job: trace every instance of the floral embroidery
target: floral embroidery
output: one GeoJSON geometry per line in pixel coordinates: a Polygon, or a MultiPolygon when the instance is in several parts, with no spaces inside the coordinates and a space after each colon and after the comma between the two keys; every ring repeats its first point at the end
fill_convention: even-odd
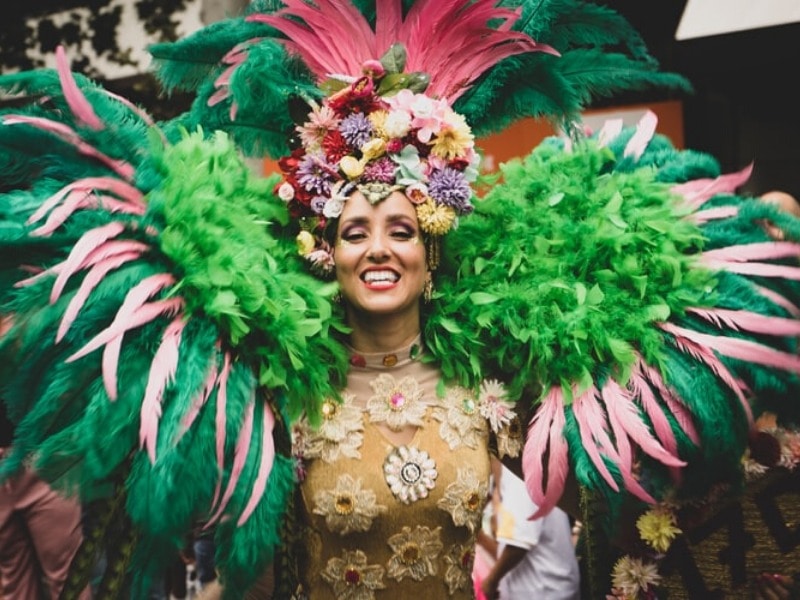
{"type": "Polygon", "coordinates": [[[386,588],[383,580],[385,569],[379,565],[368,565],[365,553],[359,550],[353,551],[344,551],[341,558],[335,557],[330,559],[321,574],[322,578],[330,584],[336,597],[341,600],[370,600],[375,598],[374,590],[386,588]]]}
{"type": "Polygon", "coordinates": [[[343,535],[356,531],[369,531],[374,518],[387,510],[386,506],[376,504],[376,495],[373,490],[361,490],[361,478],[354,479],[348,474],[343,474],[338,479],[334,490],[324,490],[316,494],[315,499],[316,506],[312,512],[324,516],[327,527],[330,531],[343,535]]]}
{"type": "Polygon", "coordinates": [[[476,473],[472,468],[468,467],[464,469],[458,469],[457,479],[447,487],[444,495],[436,505],[451,514],[455,526],[467,526],[470,532],[475,532],[480,525],[483,513],[483,509],[488,493],[488,484],[480,482],[476,473]]]}
{"type": "Polygon", "coordinates": [[[367,408],[372,422],[385,422],[389,428],[396,431],[407,425],[422,426],[427,405],[422,399],[423,393],[415,379],[411,377],[405,377],[398,382],[391,375],[383,373],[370,383],[375,393],[367,402],[367,408]]]}
{"type": "Polygon", "coordinates": [[[389,538],[388,542],[394,553],[387,564],[387,571],[389,576],[399,581],[407,577],[419,581],[429,575],[436,575],[436,559],[443,547],[440,537],[441,527],[432,530],[424,526],[417,526],[412,533],[411,527],[405,526],[400,533],[396,534],[389,538]]]}
{"type": "Polygon", "coordinates": [[[486,434],[486,420],[481,416],[477,400],[472,392],[464,388],[455,386],[447,389],[442,406],[437,406],[433,412],[433,417],[441,423],[439,432],[441,436],[448,444],[451,449],[458,447],[462,443],[471,448],[477,448],[480,440],[486,434]]]}
{"type": "Polygon", "coordinates": [[[469,543],[467,544],[453,546],[444,558],[447,568],[445,574],[445,582],[448,586],[450,595],[453,595],[456,591],[470,589],[473,583],[472,574],[475,556],[474,545],[469,543]]]}
{"type": "Polygon", "coordinates": [[[345,393],[342,404],[331,400],[325,401],[322,407],[323,420],[318,429],[313,430],[304,418],[304,423],[301,428],[305,433],[306,438],[303,456],[307,458],[319,458],[329,463],[333,462],[343,455],[353,458],[361,458],[359,450],[363,441],[363,426],[361,410],[352,403],[354,396],[345,393]]]}
{"type": "Polygon", "coordinates": [[[496,436],[498,449],[498,453],[499,459],[508,456],[514,458],[518,456],[522,450],[522,429],[520,421],[518,417],[514,416],[509,423],[498,432],[496,436]]]}
{"type": "Polygon", "coordinates": [[[484,380],[481,386],[479,396],[479,410],[481,415],[488,420],[491,430],[496,433],[503,427],[507,425],[515,415],[513,408],[514,404],[508,400],[505,386],[500,382],[496,380],[484,380]]]}
{"type": "Polygon", "coordinates": [[[435,487],[435,481],[438,476],[435,462],[426,452],[414,447],[404,446],[399,446],[388,455],[384,463],[384,473],[385,479],[395,497],[403,503],[408,504],[428,496],[430,490],[435,487]]]}

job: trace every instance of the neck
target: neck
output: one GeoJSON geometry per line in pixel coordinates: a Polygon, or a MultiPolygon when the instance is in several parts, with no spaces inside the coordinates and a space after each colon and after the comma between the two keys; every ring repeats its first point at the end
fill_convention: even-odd
{"type": "Polygon", "coordinates": [[[352,329],[350,336],[350,344],[354,350],[366,353],[390,352],[403,347],[413,342],[420,333],[419,316],[413,319],[403,316],[370,315],[348,311],[348,323],[352,329]]]}

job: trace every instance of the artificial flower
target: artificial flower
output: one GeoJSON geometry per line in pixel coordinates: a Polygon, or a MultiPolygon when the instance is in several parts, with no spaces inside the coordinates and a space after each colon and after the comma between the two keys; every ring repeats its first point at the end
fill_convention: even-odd
{"type": "Polygon", "coordinates": [[[425,200],[417,205],[417,216],[420,227],[423,231],[432,235],[442,236],[448,232],[452,227],[456,218],[456,213],[454,209],[448,206],[435,203],[431,198],[426,196],[425,200]]]}
{"type": "Polygon", "coordinates": [[[285,202],[287,202],[293,199],[295,195],[294,188],[291,184],[287,182],[283,182],[278,188],[278,194],[279,198],[285,202]]]}
{"type": "Polygon", "coordinates": [[[361,146],[362,159],[366,161],[370,161],[382,156],[386,151],[386,142],[380,138],[372,138],[361,146]]]}
{"type": "Polygon", "coordinates": [[[409,376],[405,377],[398,381],[391,375],[387,373],[382,373],[369,384],[375,393],[367,402],[367,410],[370,422],[383,422],[391,429],[397,431],[408,425],[421,426],[428,405],[423,399],[423,391],[416,380],[409,376]]]}
{"type": "Polygon", "coordinates": [[[432,530],[423,526],[418,526],[412,531],[410,527],[404,526],[402,532],[389,537],[388,542],[394,553],[387,564],[387,572],[389,576],[399,581],[407,577],[420,581],[427,576],[433,576],[437,574],[436,559],[443,548],[440,537],[441,527],[432,530]]]}
{"type": "Polygon", "coordinates": [[[373,131],[373,127],[368,117],[362,113],[353,113],[342,119],[339,126],[339,130],[346,142],[353,148],[360,148],[371,139],[373,131]]]}
{"type": "Polygon", "coordinates": [[[505,386],[497,380],[484,380],[481,385],[479,395],[479,409],[482,416],[488,420],[491,428],[494,433],[499,432],[501,428],[509,424],[511,420],[515,415],[513,408],[514,404],[508,400],[505,386]]]}
{"type": "Polygon", "coordinates": [[[514,416],[508,424],[500,429],[496,434],[498,457],[502,459],[507,456],[513,458],[515,458],[520,455],[523,446],[522,435],[522,428],[521,423],[518,417],[514,416]]]}
{"type": "Polygon", "coordinates": [[[327,133],[338,128],[340,120],[328,106],[324,105],[320,106],[315,102],[312,102],[312,110],[307,121],[303,126],[299,126],[295,129],[300,135],[301,142],[307,151],[314,151],[319,149],[327,133]]]}
{"type": "Polygon", "coordinates": [[[433,489],[438,475],[435,461],[424,451],[412,446],[402,446],[395,447],[388,455],[383,465],[385,481],[396,498],[405,504],[410,504],[429,495],[429,491],[433,489]]]}
{"type": "Polygon", "coordinates": [[[487,435],[487,423],[480,413],[477,400],[473,392],[458,386],[447,388],[443,401],[433,409],[433,417],[440,422],[440,434],[452,450],[462,444],[472,448],[476,448],[480,440],[487,435]]]}
{"type": "Polygon", "coordinates": [[[388,138],[403,138],[410,132],[412,119],[410,114],[406,111],[402,110],[391,110],[386,116],[382,126],[382,133],[388,138]]]}
{"type": "Polygon", "coordinates": [[[351,155],[348,155],[341,158],[339,162],[339,167],[344,174],[351,180],[356,179],[361,176],[364,170],[365,163],[351,155]]]}
{"type": "Polygon", "coordinates": [[[363,532],[369,530],[375,517],[387,510],[387,506],[376,504],[376,493],[368,489],[364,491],[361,487],[361,478],[355,479],[348,474],[343,474],[338,477],[335,489],[319,491],[315,496],[315,507],[312,513],[324,516],[328,529],[343,536],[353,532],[363,532]]]}
{"type": "Polygon", "coordinates": [[[365,553],[359,550],[353,551],[344,551],[341,558],[335,557],[329,560],[324,570],[320,574],[325,581],[330,584],[337,599],[344,600],[371,600],[375,598],[374,591],[386,587],[383,581],[385,570],[379,565],[369,565],[365,553]]]}
{"type": "Polygon", "coordinates": [[[614,566],[612,574],[612,584],[614,588],[621,591],[626,598],[636,598],[640,592],[647,593],[649,588],[658,584],[660,580],[656,565],[649,562],[644,562],[640,559],[632,557],[626,555],[619,559],[614,566]]]}
{"type": "Polygon", "coordinates": [[[449,595],[454,595],[456,591],[470,589],[473,583],[472,574],[475,557],[475,550],[473,544],[468,543],[466,544],[459,544],[452,546],[444,558],[446,564],[445,581],[448,586],[449,595]]]}
{"type": "Polygon", "coordinates": [[[674,538],[682,532],[677,526],[675,515],[670,511],[662,507],[658,507],[648,511],[640,516],[637,520],[636,524],[640,537],[644,541],[658,552],[665,553],[669,548],[674,538]]]}
{"type": "Polygon", "coordinates": [[[322,408],[323,419],[319,427],[308,434],[305,449],[304,456],[308,458],[320,458],[326,462],[330,463],[336,460],[342,455],[353,458],[361,458],[359,450],[363,441],[363,424],[361,410],[353,404],[353,396],[345,393],[342,404],[331,400],[324,401],[322,408]]]}
{"type": "Polygon", "coordinates": [[[457,479],[447,487],[443,496],[436,505],[441,509],[449,512],[456,526],[466,526],[471,532],[475,532],[480,526],[483,514],[483,510],[488,494],[488,483],[480,481],[474,469],[469,467],[457,470],[457,479]]]}
{"type": "Polygon", "coordinates": [[[431,153],[444,159],[451,160],[457,157],[465,156],[468,150],[474,143],[474,138],[468,125],[463,115],[450,111],[445,115],[444,125],[434,139],[430,142],[431,146],[431,153]]]}
{"type": "Polygon", "coordinates": [[[314,236],[310,232],[303,230],[296,237],[296,244],[298,249],[298,253],[302,256],[305,256],[315,249],[316,242],[314,236]]]}

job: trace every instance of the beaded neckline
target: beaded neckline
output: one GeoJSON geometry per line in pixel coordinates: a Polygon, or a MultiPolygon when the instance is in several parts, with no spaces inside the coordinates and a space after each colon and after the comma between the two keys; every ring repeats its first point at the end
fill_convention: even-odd
{"type": "Polygon", "coordinates": [[[350,363],[353,368],[372,369],[390,369],[400,367],[418,359],[422,353],[421,336],[419,335],[407,345],[397,350],[390,352],[384,352],[370,353],[360,352],[348,346],[350,354],[350,363]]]}

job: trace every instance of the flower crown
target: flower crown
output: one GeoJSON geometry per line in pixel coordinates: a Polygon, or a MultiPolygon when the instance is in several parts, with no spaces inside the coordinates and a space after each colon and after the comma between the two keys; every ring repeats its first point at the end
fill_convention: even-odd
{"type": "Polygon", "coordinates": [[[395,44],[381,60],[366,61],[361,77],[333,76],[320,86],[330,94],[320,103],[310,100],[311,110],[305,123],[297,127],[300,146],[278,162],[285,178],[276,188],[277,195],[288,203],[291,215],[299,220],[301,230],[297,237],[298,250],[320,274],[331,274],[334,264],[330,244],[323,234],[330,221],[339,217],[350,194],[358,190],[374,205],[395,191],[403,191],[415,206],[420,228],[428,236],[442,236],[456,226],[458,217],[473,211],[471,183],[477,179],[479,158],[474,146],[474,137],[463,116],[453,111],[446,99],[429,97],[423,93],[428,79],[423,73],[402,73],[406,55],[402,45],[395,44]]]}

